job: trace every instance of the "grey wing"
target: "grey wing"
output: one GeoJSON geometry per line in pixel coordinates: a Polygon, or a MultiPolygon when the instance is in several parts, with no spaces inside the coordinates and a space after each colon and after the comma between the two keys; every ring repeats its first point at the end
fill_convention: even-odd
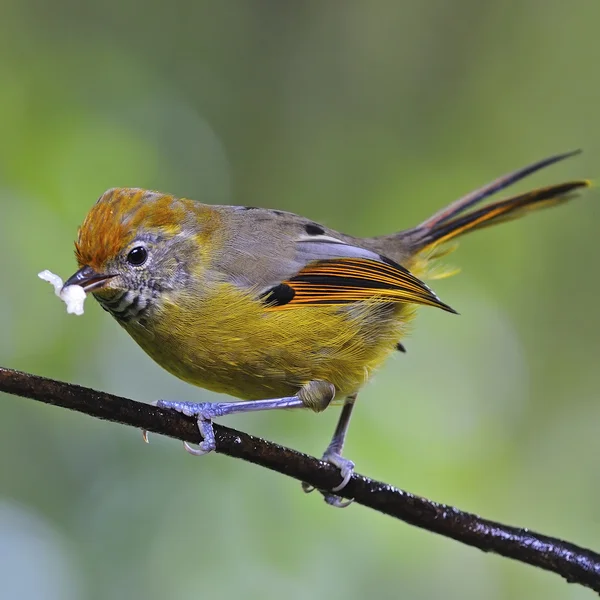
{"type": "Polygon", "coordinates": [[[334,231],[295,214],[265,209],[249,209],[241,207],[220,207],[221,210],[227,210],[227,219],[231,221],[230,230],[236,234],[229,237],[219,259],[213,266],[220,274],[240,287],[256,290],[258,294],[262,293],[295,275],[310,263],[321,260],[340,258],[363,258],[386,262],[381,255],[360,245],[360,240],[334,231]]]}

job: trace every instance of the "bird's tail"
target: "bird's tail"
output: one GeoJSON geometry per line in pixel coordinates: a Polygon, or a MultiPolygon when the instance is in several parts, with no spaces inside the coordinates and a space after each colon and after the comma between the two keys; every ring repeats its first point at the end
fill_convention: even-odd
{"type": "Polygon", "coordinates": [[[580,152],[578,150],[545,159],[502,177],[456,201],[439,211],[419,225],[395,235],[410,249],[410,255],[415,256],[425,253],[429,253],[440,245],[466,233],[517,218],[541,208],[555,206],[568,201],[577,195],[576,190],[590,186],[590,182],[586,180],[576,180],[537,189],[490,204],[476,210],[469,210],[484,199],[535,172],[580,152]]]}

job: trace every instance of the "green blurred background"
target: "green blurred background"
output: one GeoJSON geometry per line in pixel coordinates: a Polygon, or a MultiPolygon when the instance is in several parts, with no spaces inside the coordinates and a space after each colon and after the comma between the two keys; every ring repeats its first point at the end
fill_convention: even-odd
{"type": "MultiPolygon", "coordinates": [[[[296,211],[345,232],[369,236],[413,225],[449,201],[503,173],[556,152],[582,147],[586,153],[532,178],[519,188],[600,174],[598,0],[327,2],[179,0],[170,2],[3,0],[0,10],[0,364],[140,399],[209,400],[217,397],[177,381],[157,367],[95,303],[89,301],[84,317],[71,317],[35,273],[48,267],[66,277],[74,271],[73,244],[78,226],[95,199],[108,187],[138,185],[214,203],[258,205],[296,211]]],[[[592,593],[539,570],[471,549],[356,506],[341,511],[328,508],[318,495],[304,496],[296,482],[224,456],[193,459],[176,442],[153,436],[146,447],[137,431],[3,394],[0,417],[0,598],[14,599],[363,598],[557,599],[592,598],[592,593]]],[[[599,403],[598,231],[600,220],[597,190],[576,202],[469,238],[448,261],[464,270],[458,277],[433,283],[438,294],[462,314],[458,317],[430,309],[422,309],[404,355],[394,357],[361,395],[346,449],[359,471],[425,496],[501,521],[531,528],[600,550],[599,403]]],[[[226,423],[316,455],[324,451],[339,411],[334,409],[321,415],[289,413],[230,418],[226,423]]]]}

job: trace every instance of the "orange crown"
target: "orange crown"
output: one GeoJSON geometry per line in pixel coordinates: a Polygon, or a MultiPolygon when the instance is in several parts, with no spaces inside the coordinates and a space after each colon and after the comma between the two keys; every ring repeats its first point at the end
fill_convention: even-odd
{"type": "Polygon", "coordinates": [[[136,188],[114,188],[105,192],[88,213],[78,232],[78,238],[75,244],[75,256],[80,267],[87,265],[100,273],[106,262],[114,257],[135,238],[141,228],[148,229],[161,229],[164,233],[175,235],[180,231],[181,223],[185,216],[185,208],[181,202],[173,196],[136,188]]]}

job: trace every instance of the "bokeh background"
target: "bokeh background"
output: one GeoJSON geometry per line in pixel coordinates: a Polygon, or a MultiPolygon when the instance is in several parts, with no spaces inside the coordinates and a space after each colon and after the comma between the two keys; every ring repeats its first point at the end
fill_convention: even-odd
{"type": "MultiPolygon", "coordinates": [[[[71,317],[35,273],[47,267],[67,277],[75,268],[72,243],[86,211],[105,189],[116,186],[145,186],[214,203],[260,205],[298,212],[351,234],[371,235],[411,226],[449,201],[503,173],[553,153],[581,147],[585,153],[534,177],[518,188],[600,174],[599,3],[595,0],[320,2],[174,0],[170,2],[2,0],[0,18],[0,364],[140,399],[211,400],[214,396],[175,380],[156,366],[92,300],[83,317],[71,317]]],[[[329,509],[318,495],[304,496],[296,482],[224,456],[193,459],[175,442],[154,436],[147,447],[136,431],[3,394],[0,399],[0,598],[21,599],[355,598],[566,599],[592,598],[592,593],[544,572],[472,549],[355,506],[342,511],[329,509]]],[[[599,315],[600,206],[597,190],[572,204],[469,237],[448,261],[463,273],[434,284],[436,291],[462,314],[458,317],[430,309],[422,309],[404,355],[394,357],[361,395],[346,450],[359,471],[428,497],[508,523],[528,527],[600,550],[599,315]]],[[[228,424],[314,454],[322,453],[339,413],[334,409],[321,415],[289,413],[231,418],[228,424]]]]}

